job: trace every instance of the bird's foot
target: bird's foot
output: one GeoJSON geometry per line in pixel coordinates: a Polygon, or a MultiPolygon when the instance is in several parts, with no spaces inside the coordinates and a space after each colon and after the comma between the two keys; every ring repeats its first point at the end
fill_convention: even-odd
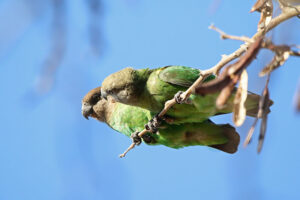
{"type": "Polygon", "coordinates": [[[185,92],[181,91],[178,91],[174,96],[175,100],[177,104],[181,104],[186,103],[187,104],[191,104],[191,100],[188,98],[184,99],[181,95],[185,92]]]}
{"type": "Polygon", "coordinates": [[[156,141],[150,134],[144,134],[142,137],[143,141],[148,144],[152,144],[157,142],[156,141]]]}
{"type": "Polygon", "coordinates": [[[183,91],[178,91],[175,95],[174,97],[177,104],[181,104],[185,102],[184,101],[182,97],[181,98],[181,93],[182,95],[183,91]]]}
{"type": "Polygon", "coordinates": [[[150,143],[154,143],[156,142],[155,139],[148,134],[145,134],[140,137],[139,134],[140,132],[137,131],[131,134],[131,138],[134,144],[138,146],[139,145],[141,144],[142,140],[142,138],[144,142],[149,144],[150,143]]]}
{"type": "Polygon", "coordinates": [[[140,132],[136,131],[135,132],[131,134],[131,138],[134,144],[136,145],[140,145],[142,141],[141,137],[139,135],[140,132]]]}
{"type": "Polygon", "coordinates": [[[162,118],[157,115],[156,115],[146,124],[145,125],[145,129],[153,133],[155,133],[159,130],[158,129],[162,122],[163,118],[162,118]]]}

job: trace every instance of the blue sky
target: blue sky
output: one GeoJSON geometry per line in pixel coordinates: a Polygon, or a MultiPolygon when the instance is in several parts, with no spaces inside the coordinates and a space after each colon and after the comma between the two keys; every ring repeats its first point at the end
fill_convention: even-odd
{"type": "MultiPolygon", "coordinates": [[[[239,47],[240,41],[221,41],[218,34],[207,28],[212,23],[230,34],[250,36],[255,33],[259,14],[249,12],[254,1],[222,1],[214,13],[211,8],[212,1],[126,0],[103,1],[101,17],[98,22],[101,29],[101,54],[95,54],[91,49],[89,41],[89,11],[83,0],[66,1],[65,10],[66,50],[63,58],[56,72],[53,86],[48,93],[39,95],[33,92],[44,63],[48,56],[52,46],[51,33],[54,13],[48,1],[33,1],[41,8],[34,14],[30,13],[29,0],[2,0],[0,4],[0,77],[1,110],[0,159],[0,200],[67,199],[120,199],[124,200],[155,199],[299,199],[300,170],[299,125],[300,116],[295,111],[293,99],[299,80],[299,58],[292,58],[282,67],[272,74],[270,84],[270,95],[275,103],[269,116],[265,143],[261,154],[257,155],[256,150],[258,130],[255,131],[254,140],[247,149],[240,146],[238,154],[229,155],[204,147],[192,147],[176,150],[160,146],[153,147],[142,145],[134,150],[123,160],[117,157],[130,144],[131,140],[114,131],[105,125],[94,120],[85,120],[81,115],[81,98],[91,89],[98,86],[107,75],[128,66],[139,68],[153,68],[172,64],[189,66],[201,69],[209,68],[219,61],[222,54],[228,54],[239,47]]],[[[276,43],[300,44],[299,31],[300,20],[293,19],[276,28],[272,35],[276,43]]],[[[256,75],[271,58],[271,53],[262,50],[257,59],[249,68],[249,89],[260,94],[265,80],[256,75]]],[[[247,118],[246,122],[239,130],[243,141],[254,118],[247,118]]],[[[230,114],[213,118],[216,123],[232,123],[230,114]]]]}

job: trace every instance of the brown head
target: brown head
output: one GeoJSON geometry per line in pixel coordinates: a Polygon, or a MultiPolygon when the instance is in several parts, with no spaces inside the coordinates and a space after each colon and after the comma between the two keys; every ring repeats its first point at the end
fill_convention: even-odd
{"type": "Polygon", "coordinates": [[[142,93],[144,90],[145,85],[152,71],[148,69],[144,69],[136,70],[132,68],[128,67],[112,74],[105,78],[103,82],[102,83],[101,93],[103,98],[107,98],[109,96],[113,97],[118,102],[127,104],[132,105],[136,105],[136,103],[140,101],[139,97],[142,93]]]}
{"type": "Polygon", "coordinates": [[[105,116],[106,106],[107,100],[101,98],[101,87],[98,87],[93,89],[86,94],[82,100],[82,115],[87,119],[89,119],[89,117],[92,117],[97,119],[101,121],[105,121],[105,116]]]}

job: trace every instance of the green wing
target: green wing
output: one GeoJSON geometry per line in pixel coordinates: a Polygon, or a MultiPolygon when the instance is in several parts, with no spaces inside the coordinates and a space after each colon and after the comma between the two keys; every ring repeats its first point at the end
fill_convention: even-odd
{"type": "MultiPolygon", "coordinates": [[[[168,66],[159,73],[159,77],[162,81],[176,85],[184,87],[190,87],[199,77],[200,70],[188,67],[182,66],[168,66]]],[[[205,81],[208,81],[214,79],[215,77],[216,76],[212,75],[205,79],[205,81]]]]}

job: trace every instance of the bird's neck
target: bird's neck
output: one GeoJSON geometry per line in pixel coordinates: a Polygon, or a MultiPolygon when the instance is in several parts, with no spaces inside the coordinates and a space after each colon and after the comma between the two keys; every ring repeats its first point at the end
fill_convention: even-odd
{"type": "Polygon", "coordinates": [[[137,73],[140,80],[141,81],[147,82],[146,81],[149,77],[153,70],[152,70],[148,68],[144,69],[142,69],[136,70],[136,74],[137,73]]]}
{"type": "Polygon", "coordinates": [[[132,88],[132,92],[131,90],[130,95],[131,99],[129,103],[128,101],[128,104],[132,104],[134,106],[138,105],[139,107],[139,102],[142,100],[146,85],[147,81],[148,80],[150,75],[153,70],[151,70],[147,68],[148,69],[142,69],[136,70],[136,81],[133,82],[135,83],[134,86],[132,88]]]}
{"type": "Polygon", "coordinates": [[[103,117],[104,115],[104,119],[107,123],[109,119],[111,119],[112,114],[114,113],[117,106],[117,103],[112,99],[108,99],[110,100],[104,103],[106,103],[105,107],[110,109],[105,109],[104,112],[103,117]]]}

